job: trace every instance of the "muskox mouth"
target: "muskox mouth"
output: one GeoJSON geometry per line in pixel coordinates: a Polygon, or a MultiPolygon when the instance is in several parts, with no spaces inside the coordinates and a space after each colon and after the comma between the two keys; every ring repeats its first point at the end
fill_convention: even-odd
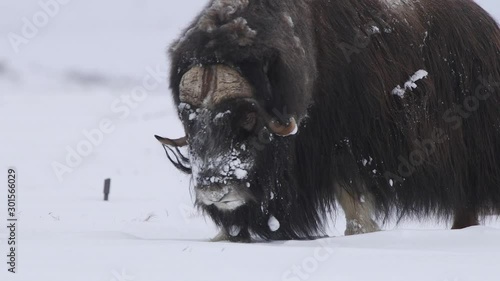
{"type": "Polygon", "coordinates": [[[212,205],[214,205],[220,210],[225,210],[229,211],[234,210],[246,204],[246,201],[240,200],[224,200],[226,201],[217,202],[212,205]]]}
{"type": "Polygon", "coordinates": [[[221,187],[217,186],[212,186],[208,187],[200,187],[196,188],[197,205],[206,206],[213,206],[217,207],[220,211],[231,211],[235,210],[251,201],[255,200],[251,194],[246,190],[240,187],[226,186],[221,187]]]}

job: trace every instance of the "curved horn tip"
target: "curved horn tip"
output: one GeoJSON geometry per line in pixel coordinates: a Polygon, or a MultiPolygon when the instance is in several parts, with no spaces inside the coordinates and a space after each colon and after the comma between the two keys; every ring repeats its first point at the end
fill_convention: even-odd
{"type": "Polygon", "coordinates": [[[274,120],[270,122],[270,128],[276,135],[280,136],[285,137],[297,134],[298,130],[297,122],[296,121],[294,117],[291,117],[288,124],[286,125],[281,125],[278,121],[274,120]]]}
{"type": "Polygon", "coordinates": [[[155,135],[155,137],[158,141],[164,145],[172,146],[177,147],[183,147],[188,145],[187,140],[187,136],[177,139],[173,140],[168,138],[160,137],[162,136],[155,135]]]}

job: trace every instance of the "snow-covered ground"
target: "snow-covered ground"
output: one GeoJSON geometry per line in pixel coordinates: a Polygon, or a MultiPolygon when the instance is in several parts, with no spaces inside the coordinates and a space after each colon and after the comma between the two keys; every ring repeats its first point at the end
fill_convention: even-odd
{"type": "MultiPolygon", "coordinates": [[[[485,226],[450,232],[444,224],[406,222],[398,226],[387,225],[384,232],[350,237],[342,237],[345,224],[341,214],[332,219],[331,238],[316,241],[237,244],[206,242],[217,233],[211,222],[200,216],[193,207],[189,179],[171,166],[153,135],[180,136],[182,131],[169,97],[166,85],[166,48],[206,1],[116,0],[60,0],[64,5],[53,6],[44,26],[29,31],[23,20],[43,22],[39,0],[0,2],[0,170],[0,264],[0,280],[31,281],[117,281],[190,280],[194,281],[223,280],[264,280],[477,281],[500,280],[500,223],[493,219],[486,221],[485,226]],[[18,230],[17,274],[7,273],[7,194],[6,171],[11,165],[18,169],[18,230]],[[19,45],[17,54],[9,42],[10,32],[22,34],[24,28],[32,38],[19,45]],[[103,202],[103,181],[112,178],[110,202],[103,202]]],[[[480,0],[481,4],[500,20],[500,4],[495,0],[480,0]]]]}

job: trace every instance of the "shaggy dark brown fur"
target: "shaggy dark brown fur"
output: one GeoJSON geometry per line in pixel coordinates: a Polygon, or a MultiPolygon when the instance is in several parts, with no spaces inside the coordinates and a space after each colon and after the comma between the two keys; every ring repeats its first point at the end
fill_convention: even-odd
{"type": "MultiPolygon", "coordinates": [[[[456,215],[474,223],[476,217],[500,213],[500,31],[495,21],[481,8],[471,0],[291,0],[284,1],[266,0],[226,1],[211,2],[170,51],[172,67],[170,82],[175,102],[179,105],[179,84],[184,73],[194,66],[203,65],[226,64],[238,70],[251,84],[257,101],[269,114],[277,116],[294,116],[300,124],[298,135],[282,138],[276,137],[255,150],[255,169],[251,174],[251,191],[256,200],[232,212],[222,212],[213,206],[201,206],[222,228],[238,226],[266,239],[309,238],[323,233],[323,218],[335,208],[336,184],[356,197],[369,193],[373,194],[379,217],[386,218],[393,213],[398,218],[409,216],[449,219],[456,215]],[[281,222],[281,228],[275,232],[270,231],[267,223],[270,213],[281,222]],[[428,73],[427,77],[411,77],[422,70],[428,73]]],[[[215,150],[226,142],[220,134],[205,146],[215,150]]],[[[186,125],[189,138],[197,138],[196,130],[186,125]]]]}

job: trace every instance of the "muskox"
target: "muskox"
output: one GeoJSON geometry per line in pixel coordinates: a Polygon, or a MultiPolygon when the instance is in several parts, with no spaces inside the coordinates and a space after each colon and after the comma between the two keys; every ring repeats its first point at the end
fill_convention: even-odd
{"type": "Polygon", "coordinates": [[[215,240],[248,241],[252,237],[263,239],[309,239],[324,235],[324,222],[340,203],[347,217],[346,235],[378,231],[378,223],[391,219],[431,217],[442,220],[453,220],[453,229],[476,225],[483,216],[500,214],[500,105],[498,91],[500,84],[500,30],[491,16],[471,0],[213,0],[170,48],[171,67],[170,86],[186,136],[179,139],[158,138],[163,144],[172,163],[182,171],[192,175],[197,204],[222,230],[215,240]]]}

